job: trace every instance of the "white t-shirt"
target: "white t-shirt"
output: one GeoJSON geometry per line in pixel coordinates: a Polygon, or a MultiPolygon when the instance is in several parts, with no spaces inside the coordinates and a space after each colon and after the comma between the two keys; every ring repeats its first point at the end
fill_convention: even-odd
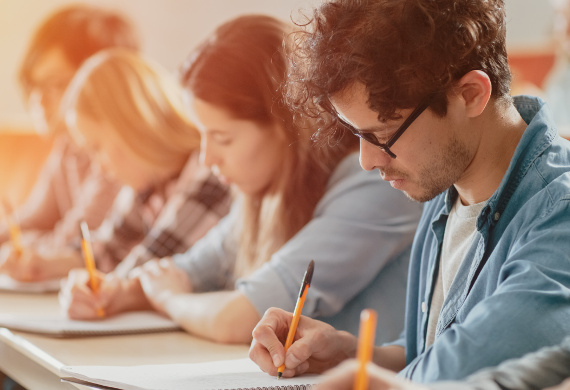
{"type": "Polygon", "coordinates": [[[430,346],[434,342],[437,323],[443,303],[445,300],[454,278],[470,247],[475,237],[477,218],[488,200],[472,205],[462,205],[459,195],[450,212],[446,226],[442,247],[438,277],[434,290],[431,302],[426,339],[426,347],[430,346]]]}

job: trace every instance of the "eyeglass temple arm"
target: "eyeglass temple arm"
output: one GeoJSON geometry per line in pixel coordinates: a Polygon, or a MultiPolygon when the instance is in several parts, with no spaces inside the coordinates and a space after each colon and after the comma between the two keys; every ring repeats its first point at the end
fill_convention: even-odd
{"type": "Polygon", "coordinates": [[[408,117],[402,124],[400,128],[386,144],[390,148],[399,138],[403,133],[418,116],[430,105],[430,101],[426,101],[418,106],[408,117]]]}

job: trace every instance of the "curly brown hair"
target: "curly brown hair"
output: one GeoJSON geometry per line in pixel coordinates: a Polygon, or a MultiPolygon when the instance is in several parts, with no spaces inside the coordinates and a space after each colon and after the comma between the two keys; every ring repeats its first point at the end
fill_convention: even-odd
{"type": "MultiPolygon", "coordinates": [[[[331,0],[314,10],[306,23],[296,22],[304,29],[293,34],[288,43],[289,74],[285,90],[287,103],[299,114],[314,117],[328,113],[336,116],[328,98],[356,82],[361,82],[368,88],[370,108],[378,113],[379,121],[399,119],[398,110],[414,107],[430,97],[430,109],[440,117],[447,113],[447,94],[458,79],[471,70],[482,70],[489,76],[492,86],[492,97],[509,99],[511,74],[507,63],[506,43],[505,8],[503,0],[331,0]]],[[[321,131],[338,128],[334,120],[322,122],[321,131]]]]}

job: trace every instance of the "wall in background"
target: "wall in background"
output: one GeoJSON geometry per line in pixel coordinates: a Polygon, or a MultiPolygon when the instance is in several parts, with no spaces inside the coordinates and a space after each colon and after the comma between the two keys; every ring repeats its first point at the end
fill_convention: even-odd
{"type": "MultiPolygon", "coordinates": [[[[139,29],[142,39],[144,53],[174,71],[194,46],[210,33],[218,24],[240,14],[249,13],[264,13],[287,19],[299,9],[306,9],[313,4],[318,4],[320,0],[83,0],[83,2],[96,4],[119,10],[130,17],[139,29]]],[[[0,127],[30,127],[30,122],[26,114],[16,79],[17,69],[35,26],[54,10],[73,1],[67,0],[0,0],[0,127]]],[[[508,26],[508,46],[514,50],[539,50],[549,43],[551,12],[547,0],[507,0],[508,26]]]]}

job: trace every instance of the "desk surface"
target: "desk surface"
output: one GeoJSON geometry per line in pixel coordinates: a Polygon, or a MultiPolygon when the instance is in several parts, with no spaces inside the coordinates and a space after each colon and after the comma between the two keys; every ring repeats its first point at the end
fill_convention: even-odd
{"type": "MultiPolygon", "coordinates": [[[[7,330],[0,327],[0,370],[31,390],[72,389],[74,385],[59,382],[59,368],[64,365],[130,365],[153,364],[188,363],[242,358],[247,356],[248,345],[227,345],[210,342],[190,335],[181,331],[133,335],[88,337],[61,339],[7,330]]],[[[33,294],[20,294],[0,292],[0,311],[6,313],[47,314],[59,311],[56,294],[37,295],[33,294]]]]}

